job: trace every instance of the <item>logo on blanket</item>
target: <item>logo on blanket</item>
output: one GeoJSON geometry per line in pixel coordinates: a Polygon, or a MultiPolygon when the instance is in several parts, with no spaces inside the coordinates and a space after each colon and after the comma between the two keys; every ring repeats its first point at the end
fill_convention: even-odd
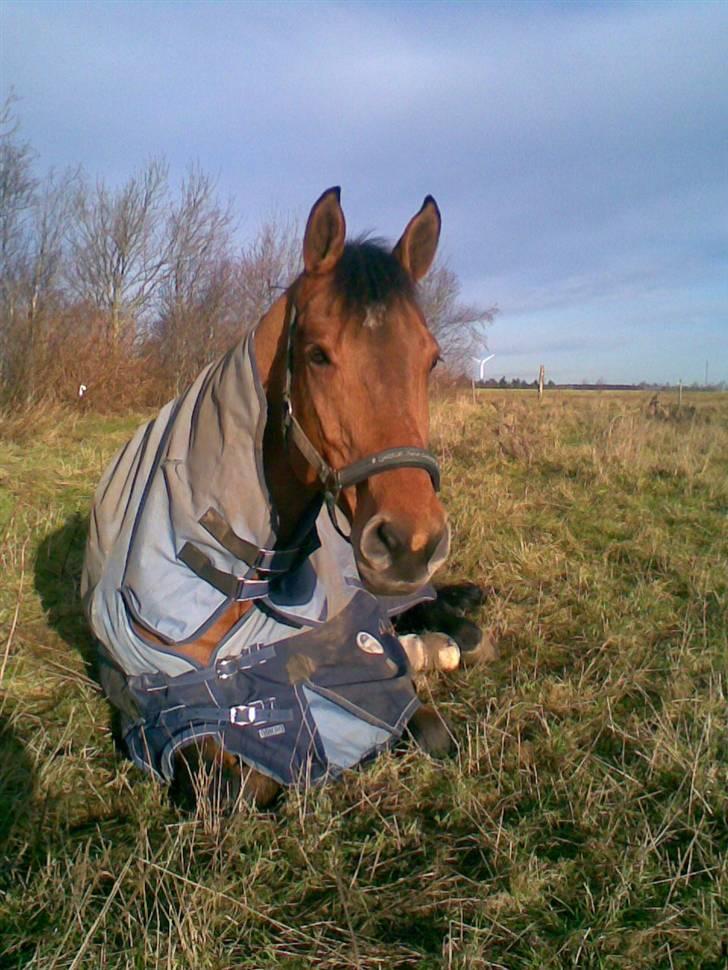
{"type": "Polygon", "coordinates": [[[380,655],[384,653],[384,649],[381,643],[373,635],[366,631],[362,631],[357,634],[356,640],[358,648],[369,654],[376,654],[380,655]]]}

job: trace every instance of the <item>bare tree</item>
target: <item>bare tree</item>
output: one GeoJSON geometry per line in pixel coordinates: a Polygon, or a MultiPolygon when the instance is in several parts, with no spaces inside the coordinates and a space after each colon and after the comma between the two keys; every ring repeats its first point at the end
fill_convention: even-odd
{"type": "MultiPolygon", "coordinates": [[[[0,391],[4,400],[26,405],[42,395],[68,400],[82,383],[88,385],[98,406],[108,407],[179,391],[210,360],[256,323],[301,269],[301,237],[296,222],[269,219],[235,258],[232,251],[232,208],[219,202],[215,183],[198,168],[191,168],[176,199],[170,201],[167,164],[154,159],[116,189],[101,180],[91,184],[79,171],[37,178],[35,153],[20,135],[12,95],[0,107],[0,391]]],[[[420,299],[452,372],[464,372],[469,366],[468,354],[482,349],[485,329],[496,311],[461,303],[458,277],[442,264],[420,286],[420,299]]]]}
{"type": "Polygon", "coordinates": [[[251,242],[244,247],[237,264],[235,294],[237,316],[244,326],[253,326],[301,271],[302,240],[299,228],[295,221],[283,221],[273,218],[264,223],[251,242]]]}
{"type": "Polygon", "coordinates": [[[17,321],[16,347],[17,355],[16,395],[27,403],[39,394],[39,376],[45,368],[44,358],[51,330],[56,323],[63,304],[60,286],[65,253],[64,241],[75,185],[76,173],[69,171],[58,176],[51,172],[38,186],[31,210],[29,232],[24,264],[18,283],[22,312],[17,321]]]}
{"type": "Polygon", "coordinates": [[[43,370],[43,360],[50,310],[58,305],[60,275],[64,251],[64,236],[75,175],[72,171],[58,176],[52,172],[44,179],[37,178],[33,171],[35,155],[29,145],[18,139],[19,125],[12,112],[13,100],[11,96],[0,110],[0,373],[3,383],[3,397],[19,403],[28,403],[37,393],[37,374],[43,370]]]}
{"type": "Polygon", "coordinates": [[[232,214],[230,205],[221,205],[217,198],[215,182],[194,166],[183,183],[179,202],[173,205],[167,218],[167,269],[160,290],[159,318],[156,327],[163,363],[173,377],[175,391],[192,379],[220,348],[220,337],[228,319],[232,273],[230,253],[231,249],[232,214]]]}
{"type": "Polygon", "coordinates": [[[440,344],[442,355],[450,371],[460,375],[471,369],[471,356],[480,354],[485,344],[485,327],[493,321],[498,307],[482,307],[477,305],[462,303],[460,299],[461,284],[456,274],[444,264],[437,265],[419,285],[419,301],[432,332],[440,344]]]}
{"type": "Polygon", "coordinates": [[[27,313],[31,325],[45,309],[45,301],[58,296],[65,256],[65,240],[73,208],[73,197],[78,185],[79,171],[70,169],[60,174],[51,171],[45,179],[39,183],[32,206],[30,239],[27,250],[25,278],[27,313]]]}
{"type": "Polygon", "coordinates": [[[176,393],[197,374],[204,365],[228,347],[241,334],[254,325],[299,272],[301,243],[296,223],[272,219],[265,223],[235,259],[231,255],[232,215],[229,207],[221,207],[216,199],[214,183],[197,170],[192,170],[183,186],[182,197],[169,218],[168,272],[161,290],[160,314],[155,330],[159,356],[169,386],[176,393]]]}
{"type": "Polygon", "coordinates": [[[15,95],[11,93],[0,107],[0,296],[2,315],[2,342],[3,362],[10,329],[13,329],[18,311],[20,283],[24,274],[29,236],[29,227],[37,184],[33,171],[35,154],[29,144],[19,138],[19,122],[14,112],[15,95]]]}
{"type": "Polygon", "coordinates": [[[152,160],[118,190],[112,190],[102,181],[97,181],[93,188],[84,183],[76,195],[73,225],[70,232],[71,258],[67,284],[75,296],[96,306],[108,316],[108,338],[114,344],[133,333],[140,318],[150,307],[168,264],[163,240],[168,169],[164,161],[152,160]]]}

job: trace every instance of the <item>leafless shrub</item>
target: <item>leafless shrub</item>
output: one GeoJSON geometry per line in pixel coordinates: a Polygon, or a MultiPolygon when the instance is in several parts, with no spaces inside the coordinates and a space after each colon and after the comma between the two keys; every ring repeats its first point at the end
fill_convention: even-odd
{"type": "Polygon", "coordinates": [[[52,172],[44,179],[37,179],[32,172],[34,156],[28,145],[18,140],[18,125],[12,114],[12,100],[8,99],[0,113],[0,287],[0,378],[10,393],[6,395],[17,404],[27,405],[43,395],[43,369],[40,365],[41,349],[51,319],[63,302],[60,286],[64,252],[64,239],[69,213],[71,195],[76,183],[76,173],[69,171],[59,175],[52,172]]]}
{"type": "Polygon", "coordinates": [[[37,181],[32,170],[36,155],[29,144],[19,139],[19,122],[14,112],[15,96],[10,94],[0,108],[0,278],[2,282],[2,293],[4,300],[11,299],[12,290],[19,268],[24,263],[24,252],[27,239],[27,225],[37,186],[37,181]]]}
{"type": "Polygon", "coordinates": [[[264,223],[250,243],[244,247],[237,262],[235,277],[235,301],[240,320],[249,325],[256,323],[260,318],[300,272],[302,243],[299,227],[295,221],[284,221],[274,218],[264,223]]]}
{"type": "Polygon", "coordinates": [[[682,404],[673,402],[664,403],[659,399],[659,395],[655,394],[650,400],[646,408],[645,413],[648,418],[679,423],[691,422],[697,417],[697,410],[695,406],[682,404]]]}
{"type": "Polygon", "coordinates": [[[159,314],[154,327],[154,335],[161,364],[170,379],[171,390],[178,393],[229,340],[232,282],[231,239],[232,217],[230,206],[222,206],[216,198],[215,183],[198,168],[192,168],[183,183],[180,200],[172,205],[167,220],[167,270],[160,288],[159,314]]]}
{"type": "Polygon", "coordinates": [[[14,113],[15,96],[11,94],[0,108],[0,372],[4,384],[14,378],[24,355],[18,345],[24,341],[24,317],[21,295],[25,278],[32,212],[38,183],[32,171],[35,156],[29,144],[19,138],[19,123],[14,113]]]}
{"type": "Polygon", "coordinates": [[[421,283],[419,289],[419,301],[432,332],[438,341],[449,373],[452,377],[464,374],[472,369],[471,357],[480,354],[485,343],[485,327],[492,322],[497,312],[497,307],[486,308],[472,304],[465,304],[460,301],[461,284],[456,274],[443,263],[435,267],[421,283]]]}
{"type": "Polygon", "coordinates": [[[106,317],[93,306],[86,304],[74,304],[56,310],[44,320],[42,338],[36,341],[34,353],[34,369],[43,379],[38,381],[34,397],[23,402],[25,407],[61,405],[82,410],[121,411],[162,404],[169,397],[156,358],[127,335],[114,342],[109,342],[106,317]]]}
{"type": "Polygon", "coordinates": [[[163,280],[168,263],[164,234],[168,167],[162,160],[151,160],[139,173],[134,175],[118,190],[111,190],[101,179],[92,186],[84,180],[75,194],[73,220],[69,236],[71,250],[67,273],[67,284],[71,293],[79,300],[91,303],[106,315],[108,336],[113,344],[134,331],[139,317],[150,308],[151,302],[163,280]]]}
{"type": "MultiPolygon", "coordinates": [[[[154,158],[115,189],[102,180],[92,181],[79,170],[39,177],[35,172],[36,156],[30,144],[22,139],[12,96],[0,107],[0,405],[17,409],[50,402],[74,402],[84,408],[114,409],[163,401],[179,393],[200,370],[258,321],[301,270],[301,233],[295,221],[270,218],[237,254],[233,248],[232,206],[219,202],[215,182],[197,167],[191,167],[176,197],[170,190],[166,162],[154,158]]],[[[496,311],[461,303],[459,282],[453,271],[440,264],[420,286],[421,303],[446,360],[435,381],[440,391],[456,387],[469,367],[468,355],[482,349],[485,327],[496,311]]]]}

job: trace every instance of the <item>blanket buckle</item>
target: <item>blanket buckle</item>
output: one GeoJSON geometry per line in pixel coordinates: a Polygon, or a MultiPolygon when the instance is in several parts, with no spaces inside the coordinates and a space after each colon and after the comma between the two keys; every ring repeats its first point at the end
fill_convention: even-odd
{"type": "Polygon", "coordinates": [[[215,665],[215,670],[217,675],[220,680],[224,680],[234,676],[239,670],[237,658],[224,658],[217,661],[215,665]]]}
{"type": "Polygon", "coordinates": [[[254,701],[248,704],[237,705],[230,708],[230,720],[231,724],[239,726],[245,726],[249,724],[254,724],[259,721],[270,719],[265,716],[266,707],[271,711],[275,705],[274,698],[254,701]]]}

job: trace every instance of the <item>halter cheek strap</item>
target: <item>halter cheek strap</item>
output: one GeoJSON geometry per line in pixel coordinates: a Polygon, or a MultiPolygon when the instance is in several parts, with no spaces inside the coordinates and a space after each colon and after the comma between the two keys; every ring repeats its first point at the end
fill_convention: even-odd
{"type": "Polygon", "coordinates": [[[288,331],[286,375],[282,400],[284,441],[295,446],[314,471],[323,488],[324,497],[334,529],[344,538],[349,540],[339,527],[336,520],[335,509],[342,489],[356,485],[375,475],[397,468],[419,468],[427,472],[436,492],[440,487],[440,470],[436,459],[432,453],[422,448],[411,446],[402,446],[385,449],[362,458],[340,469],[333,469],[314,446],[297,420],[293,411],[292,398],[292,385],[294,346],[297,324],[295,304],[291,301],[288,331]]]}

